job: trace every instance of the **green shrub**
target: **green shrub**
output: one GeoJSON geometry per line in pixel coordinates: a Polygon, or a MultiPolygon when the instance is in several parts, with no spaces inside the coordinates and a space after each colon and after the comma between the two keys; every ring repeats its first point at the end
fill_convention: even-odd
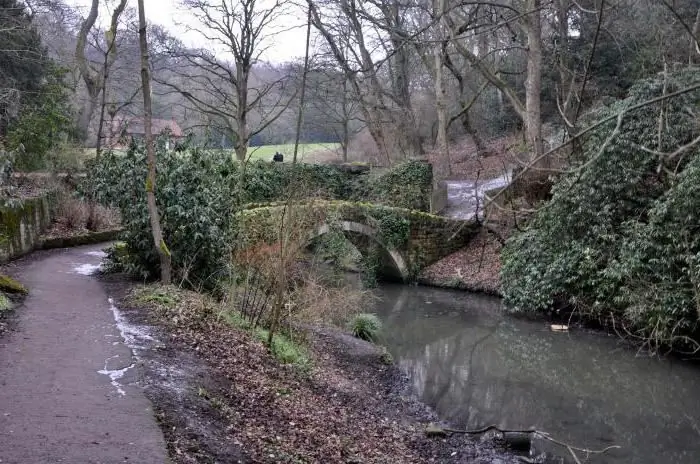
{"type": "MultiPolygon", "coordinates": [[[[192,150],[185,153],[166,150],[162,143],[158,143],[156,194],[164,238],[172,253],[174,277],[175,281],[183,281],[193,287],[212,289],[221,276],[225,275],[231,241],[231,227],[238,182],[236,165],[228,155],[192,150]]],[[[86,182],[80,187],[83,193],[109,206],[117,207],[120,211],[124,230],[122,237],[126,250],[119,258],[119,264],[126,271],[146,280],[158,277],[159,260],[152,238],[146,199],[145,183],[147,166],[144,147],[133,145],[125,155],[106,153],[99,160],[91,162],[86,182]]]]}
{"type": "MultiPolygon", "coordinates": [[[[615,118],[596,129],[583,141],[583,150],[570,172],[559,179],[553,187],[551,200],[534,215],[525,231],[510,239],[502,254],[501,281],[505,302],[512,311],[545,311],[553,307],[564,307],[590,318],[609,320],[611,316],[637,337],[658,344],[672,344],[695,337],[698,319],[696,298],[700,244],[697,239],[700,207],[700,151],[696,148],[685,151],[680,157],[659,156],[641,148],[646,146],[668,154],[697,137],[699,132],[695,117],[685,110],[700,105],[700,92],[694,91],[669,100],[663,104],[665,127],[659,140],[659,117],[662,103],[627,112],[617,134],[612,138],[616,124],[615,118]]],[[[660,77],[640,81],[630,91],[628,98],[595,112],[588,119],[600,119],[615,115],[643,101],[699,83],[700,75],[696,69],[670,74],[666,82],[660,77]]]]}
{"type": "Polygon", "coordinates": [[[0,292],[0,314],[1,314],[12,309],[12,304],[8,297],[0,292]]]}
{"type": "Polygon", "coordinates": [[[374,342],[377,340],[382,328],[382,323],[376,314],[368,313],[361,313],[354,316],[350,324],[353,336],[367,341],[374,342]]]}
{"type": "Polygon", "coordinates": [[[369,181],[365,192],[358,196],[357,200],[369,200],[390,206],[425,211],[430,211],[430,200],[432,189],[432,168],[429,163],[418,161],[408,161],[395,166],[385,173],[369,181]]]}

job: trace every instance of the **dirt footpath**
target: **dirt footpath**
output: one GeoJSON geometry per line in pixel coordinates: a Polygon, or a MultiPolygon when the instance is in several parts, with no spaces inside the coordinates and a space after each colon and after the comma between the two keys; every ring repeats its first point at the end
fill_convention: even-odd
{"type": "Polygon", "coordinates": [[[14,330],[0,337],[0,464],[26,464],[61,463],[74,464],[93,463],[106,464],[119,463],[162,464],[168,462],[164,439],[152,412],[151,405],[135,382],[139,376],[139,367],[134,361],[131,349],[124,344],[129,333],[122,333],[115,320],[115,313],[102,285],[92,274],[101,260],[100,245],[35,254],[13,265],[11,273],[30,289],[30,294],[18,311],[14,330]]]}

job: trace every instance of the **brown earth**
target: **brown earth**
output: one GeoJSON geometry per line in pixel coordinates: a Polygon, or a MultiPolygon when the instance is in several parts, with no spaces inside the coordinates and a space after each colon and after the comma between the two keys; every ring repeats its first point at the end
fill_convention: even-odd
{"type": "Polygon", "coordinates": [[[499,281],[501,244],[492,233],[483,230],[470,242],[468,246],[444,258],[423,270],[419,276],[419,284],[466,290],[496,295],[500,295],[499,281]]]}
{"type": "Polygon", "coordinates": [[[382,350],[334,329],[317,327],[305,333],[312,367],[308,369],[281,365],[258,340],[248,333],[229,325],[216,316],[219,306],[197,294],[169,289],[164,294],[175,295],[176,305],[169,304],[170,297],[160,298],[164,303],[135,304],[134,298],[122,298],[121,306],[127,319],[136,323],[146,323],[156,327],[158,346],[141,351],[139,356],[145,372],[146,392],[153,403],[165,434],[172,460],[177,463],[251,462],[264,463],[519,463],[516,457],[495,449],[493,443],[480,443],[456,434],[446,438],[427,438],[424,433],[425,425],[437,417],[409,394],[407,383],[396,366],[388,364],[382,350]]]}
{"type": "MultiPolygon", "coordinates": [[[[485,228],[464,248],[442,259],[422,271],[419,277],[419,284],[481,292],[500,296],[499,280],[500,266],[500,252],[502,248],[502,241],[506,239],[513,233],[515,222],[510,211],[493,210],[490,214],[485,228]]],[[[451,180],[486,180],[499,177],[509,170],[519,165],[514,153],[519,140],[514,136],[507,136],[486,141],[487,151],[479,155],[471,139],[466,137],[450,144],[450,156],[452,163],[451,180]]],[[[438,152],[430,152],[429,156],[433,159],[438,156],[438,152]]]]}

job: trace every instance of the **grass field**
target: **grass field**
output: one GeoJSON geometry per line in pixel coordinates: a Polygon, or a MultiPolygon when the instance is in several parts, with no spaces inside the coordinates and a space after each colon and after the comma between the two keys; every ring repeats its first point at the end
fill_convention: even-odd
{"type": "MultiPolygon", "coordinates": [[[[340,145],[336,143],[310,143],[299,145],[298,156],[298,160],[310,163],[324,162],[333,159],[338,158],[337,151],[340,145]]],[[[272,161],[272,157],[277,152],[284,154],[284,162],[291,162],[293,158],[294,144],[281,144],[279,145],[267,145],[255,147],[249,147],[248,152],[248,156],[250,161],[262,160],[267,161],[272,161]]],[[[83,160],[95,157],[95,148],[87,148],[81,153],[83,160]]],[[[231,150],[232,157],[236,154],[231,150]]],[[[124,150],[114,150],[120,152],[124,150]]]]}
{"type": "MultiPolygon", "coordinates": [[[[340,145],[336,143],[309,143],[299,145],[298,156],[299,160],[310,163],[323,161],[337,156],[336,151],[340,145]]],[[[280,145],[267,145],[256,147],[250,147],[248,151],[249,160],[260,160],[271,161],[274,154],[278,152],[284,155],[284,162],[291,162],[293,157],[294,149],[294,144],[284,144],[280,145]]]]}

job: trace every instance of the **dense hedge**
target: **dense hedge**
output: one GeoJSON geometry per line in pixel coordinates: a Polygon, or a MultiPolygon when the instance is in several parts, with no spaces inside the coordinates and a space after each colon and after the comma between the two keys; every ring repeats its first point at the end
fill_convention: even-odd
{"type": "MultiPolygon", "coordinates": [[[[226,269],[231,237],[231,218],[235,209],[238,182],[236,165],[229,156],[195,150],[185,153],[165,150],[163,144],[159,144],[157,155],[157,203],[161,217],[164,239],[172,252],[175,281],[182,280],[194,287],[210,287],[226,269]]],[[[153,242],[146,203],[145,183],[147,166],[143,146],[132,146],[125,155],[106,153],[89,166],[89,173],[81,188],[84,194],[105,204],[119,208],[124,228],[122,238],[126,244],[126,251],[123,255],[125,270],[144,279],[154,278],[158,276],[159,261],[153,242]]]]}
{"type": "MultiPolygon", "coordinates": [[[[244,168],[227,153],[185,148],[176,151],[166,150],[163,143],[159,142],[157,152],[157,198],[165,240],[172,252],[175,277],[195,287],[209,287],[226,274],[232,244],[236,238],[235,213],[245,205],[286,200],[289,196],[310,197],[332,200],[372,199],[394,205],[398,203],[424,210],[430,194],[423,196],[430,181],[430,169],[423,163],[407,163],[374,178],[365,173],[358,173],[328,165],[291,164],[260,162],[248,163],[244,168]]],[[[143,145],[132,145],[126,154],[107,153],[88,166],[89,173],[81,188],[84,195],[120,209],[125,230],[122,236],[127,248],[125,270],[145,279],[157,277],[159,260],[152,243],[144,184],[146,175],[146,157],[143,145]]],[[[397,238],[397,230],[407,228],[390,217],[378,218],[382,230],[387,230],[387,241],[394,242],[397,238]]]]}
{"type": "MultiPolygon", "coordinates": [[[[502,288],[507,305],[514,311],[544,311],[555,307],[578,311],[585,316],[611,322],[654,347],[673,345],[680,348],[694,347],[694,340],[698,340],[698,320],[700,312],[700,150],[696,147],[673,154],[679,148],[696,138],[700,132],[694,112],[700,102],[700,92],[693,91],[663,102],[626,112],[619,130],[615,134],[616,118],[598,128],[584,142],[582,155],[568,174],[561,177],[554,185],[552,199],[537,212],[526,230],[511,239],[503,251],[502,288]],[[659,115],[664,123],[659,137],[659,115]]],[[[615,115],[641,102],[700,83],[700,73],[695,69],[637,82],[627,98],[594,113],[590,118],[599,120],[615,115]]]]}
{"type": "Polygon", "coordinates": [[[355,198],[359,200],[367,200],[389,206],[425,211],[430,211],[430,201],[432,190],[432,183],[433,177],[431,165],[427,162],[415,161],[408,161],[397,165],[382,175],[368,180],[365,193],[362,198],[355,198]]]}

